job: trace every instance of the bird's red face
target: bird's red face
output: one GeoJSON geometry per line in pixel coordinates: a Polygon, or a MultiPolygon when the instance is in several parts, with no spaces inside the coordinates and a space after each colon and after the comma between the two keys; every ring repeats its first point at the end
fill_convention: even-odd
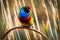
{"type": "Polygon", "coordinates": [[[30,9],[30,6],[27,6],[28,9],[30,9]]]}
{"type": "Polygon", "coordinates": [[[28,12],[32,11],[32,8],[29,6],[25,6],[24,9],[24,11],[28,13],[28,12]]]}
{"type": "Polygon", "coordinates": [[[28,11],[32,11],[32,8],[29,6],[26,7],[30,10],[28,11]]]}

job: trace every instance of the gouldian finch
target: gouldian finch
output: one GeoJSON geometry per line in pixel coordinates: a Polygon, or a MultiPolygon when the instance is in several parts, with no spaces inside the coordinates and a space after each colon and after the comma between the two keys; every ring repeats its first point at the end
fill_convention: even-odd
{"type": "Polygon", "coordinates": [[[26,26],[27,28],[31,27],[34,23],[34,19],[31,8],[30,6],[25,6],[21,8],[19,14],[19,19],[22,25],[22,26],[26,26]]]}

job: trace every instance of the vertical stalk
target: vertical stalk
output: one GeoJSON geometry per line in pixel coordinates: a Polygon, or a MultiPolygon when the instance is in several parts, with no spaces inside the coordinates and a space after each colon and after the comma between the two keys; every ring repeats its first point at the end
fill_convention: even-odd
{"type": "Polygon", "coordinates": [[[46,5],[44,0],[41,0],[42,5],[44,9],[45,13],[47,17],[47,28],[49,26],[51,34],[54,40],[54,37],[52,31],[50,22],[48,13],[46,5]]]}
{"type": "MultiPolygon", "coordinates": [[[[8,18],[8,22],[9,22],[7,30],[8,29],[14,28],[13,27],[11,16],[9,5],[8,0],[6,0],[6,4],[7,8],[6,11],[7,9],[7,15],[6,15],[8,18]]],[[[12,36],[13,40],[14,40],[14,36],[13,31],[7,36],[10,37],[9,40],[11,40],[11,36],[12,36]]]]}
{"type": "MultiPolygon", "coordinates": [[[[40,26],[39,25],[37,16],[35,6],[33,0],[31,0],[31,4],[33,9],[34,15],[36,22],[39,33],[40,31],[40,26]]],[[[40,39],[42,40],[42,36],[40,34],[40,39]]]]}

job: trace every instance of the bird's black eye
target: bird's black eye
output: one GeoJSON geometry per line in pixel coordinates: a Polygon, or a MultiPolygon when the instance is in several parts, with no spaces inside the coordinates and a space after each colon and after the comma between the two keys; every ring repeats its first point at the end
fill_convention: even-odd
{"type": "Polygon", "coordinates": [[[29,11],[29,9],[28,8],[24,8],[24,11],[28,13],[29,11]]]}

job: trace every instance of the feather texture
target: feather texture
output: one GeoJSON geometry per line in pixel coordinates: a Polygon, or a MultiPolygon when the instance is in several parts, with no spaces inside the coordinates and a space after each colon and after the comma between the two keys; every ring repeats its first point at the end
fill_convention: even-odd
{"type": "Polygon", "coordinates": [[[29,26],[33,25],[34,21],[34,19],[32,13],[29,9],[29,6],[28,8],[25,6],[21,8],[19,14],[19,19],[23,26],[29,26]]]}

